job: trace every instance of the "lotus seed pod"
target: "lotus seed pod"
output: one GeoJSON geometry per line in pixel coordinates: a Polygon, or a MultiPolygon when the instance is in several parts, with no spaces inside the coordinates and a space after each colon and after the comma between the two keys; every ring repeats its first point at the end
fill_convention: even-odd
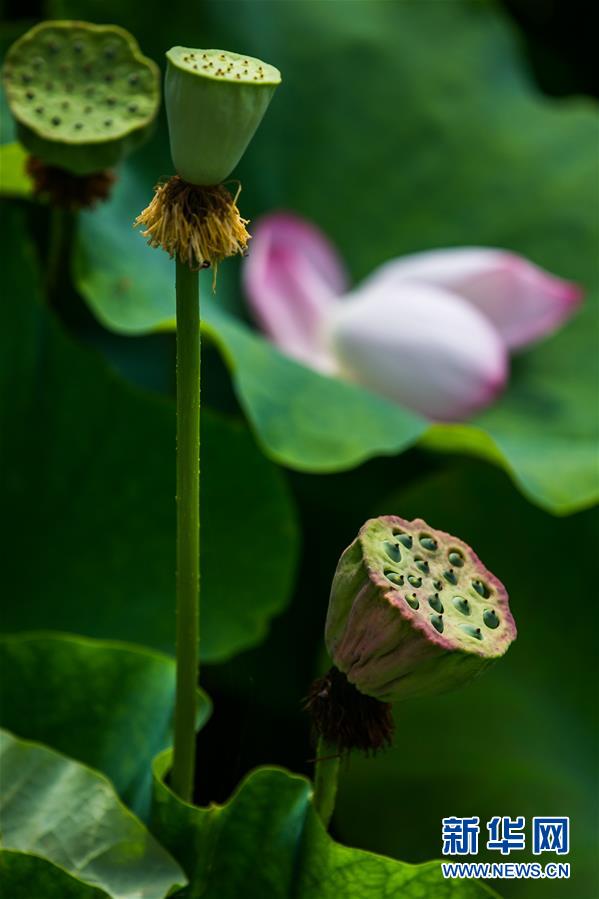
{"type": "Polygon", "coordinates": [[[392,515],[369,520],[340,559],[332,586],[325,632],[327,648],[335,665],[360,692],[383,702],[388,702],[448,691],[475,677],[505,653],[516,636],[516,627],[509,608],[507,592],[499,580],[487,570],[469,546],[461,540],[430,527],[422,520],[407,521],[392,515]]]}
{"type": "Polygon", "coordinates": [[[186,181],[194,185],[209,186],[219,184],[229,176],[238,163],[262,119],[281,77],[277,69],[252,57],[224,51],[191,49],[177,46],[168,51],[165,96],[172,160],[178,174],[186,181]]]}
{"type": "Polygon", "coordinates": [[[141,54],[137,43],[129,33],[117,26],[95,25],[79,21],[48,21],[33,27],[14,43],[7,54],[3,69],[3,79],[11,112],[16,121],[19,140],[34,155],[49,165],[57,166],[78,175],[86,175],[113,167],[148,136],[159,107],[160,95],[159,71],[156,64],[141,54]]]}

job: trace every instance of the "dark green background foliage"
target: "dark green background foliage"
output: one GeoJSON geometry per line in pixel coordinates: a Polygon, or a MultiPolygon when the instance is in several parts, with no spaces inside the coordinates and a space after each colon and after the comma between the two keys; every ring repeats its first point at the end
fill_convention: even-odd
{"type": "MultiPolygon", "coordinates": [[[[150,143],[123,167],[112,201],[79,217],[57,295],[47,304],[42,279],[49,221],[45,207],[29,202],[26,181],[2,209],[1,449],[4,630],[16,634],[0,641],[3,688],[0,724],[19,737],[46,745],[67,758],[7,738],[14,774],[51,763],[74,779],[83,796],[99,782],[109,819],[131,829],[130,848],[145,845],[163,883],[182,883],[179,868],[151,841],[150,830],[191,879],[185,896],[321,899],[374,899],[387,894],[408,899],[479,899],[492,893],[479,883],[441,883],[437,865],[419,865],[440,854],[441,817],[448,815],[571,815],[572,881],[503,881],[497,891],[514,899],[594,899],[599,890],[594,862],[597,807],[597,643],[593,616],[598,496],[596,112],[589,98],[544,96],[525,59],[523,37],[499,7],[481,0],[299,0],[124,3],[120,0],[54,0],[30,13],[117,23],[129,28],[159,64],[170,44],[229,48],[262,57],[281,68],[285,81],[236,174],[243,182],[242,212],[251,219],[276,208],[289,208],[317,222],[339,246],[356,281],[392,256],[437,246],[488,245],[512,249],[586,288],[585,308],[563,331],[515,360],[508,392],[470,426],[437,426],[356,388],[323,378],[280,356],[248,325],[236,261],[222,268],[216,299],[204,283],[202,515],[203,542],[202,683],[214,706],[202,694],[196,801],[227,803],[223,811],[182,807],[162,782],[169,754],[156,760],[152,802],[152,759],[169,745],[174,678],[173,649],[174,551],[173,268],[164,254],[149,250],[130,225],[160,176],[171,174],[164,117],[150,143]],[[520,635],[504,660],[466,690],[396,708],[396,747],[372,761],[354,757],[344,766],[332,840],[324,834],[309,802],[310,742],[301,703],[310,681],[327,664],[321,640],[328,590],[338,556],[367,517],[384,513],[421,518],[468,541],[508,587],[520,635]],[[141,820],[135,822],[94,770],[102,772],[141,820]]],[[[70,830],[61,866],[25,832],[3,857],[11,896],[103,897],[134,892],[140,872],[125,856],[117,879],[104,867],[100,889],[93,888],[77,861],[87,842],[85,815],[70,830]]],[[[533,30],[525,36],[541,83],[562,96],[576,83],[576,60],[541,53],[533,30]]],[[[48,778],[40,781],[50,843],[57,813],[48,778]]],[[[9,185],[19,153],[12,147],[4,157],[3,185],[9,185]]],[[[15,20],[2,29],[3,46],[30,24],[15,20]]]]}

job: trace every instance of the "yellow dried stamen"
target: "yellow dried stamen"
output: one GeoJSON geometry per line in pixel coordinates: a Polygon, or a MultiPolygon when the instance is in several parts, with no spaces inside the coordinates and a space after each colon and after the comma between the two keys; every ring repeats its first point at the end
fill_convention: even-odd
{"type": "Polygon", "coordinates": [[[164,183],[157,185],[153,199],[147,208],[143,210],[134,222],[134,227],[144,227],[142,233],[152,247],[160,247],[195,271],[212,266],[216,272],[218,263],[227,257],[245,253],[250,236],[245,226],[249,221],[241,218],[236,202],[239,190],[234,198],[223,185],[205,187],[190,184],[176,175],[164,183]]]}

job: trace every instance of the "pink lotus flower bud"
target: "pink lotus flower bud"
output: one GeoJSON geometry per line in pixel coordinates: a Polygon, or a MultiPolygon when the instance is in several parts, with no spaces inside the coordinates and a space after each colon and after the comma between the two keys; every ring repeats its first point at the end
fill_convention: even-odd
{"type": "Polygon", "coordinates": [[[346,294],[346,279],[343,266],[330,242],[317,229],[292,214],[278,213],[263,218],[256,228],[244,270],[244,283],[250,306],[260,326],[282,351],[320,372],[353,381],[432,419],[448,421],[463,420],[490,403],[505,385],[508,372],[507,352],[552,332],[572,314],[580,299],[579,289],[511,253],[495,249],[465,248],[429,251],[390,261],[375,271],[358,288],[346,294]]]}
{"type": "Polygon", "coordinates": [[[517,349],[552,333],[570,317],[581,301],[582,291],[578,286],[553,275],[514,253],[497,249],[473,247],[435,250],[409,255],[389,262],[380,267],[362,286],[366,289],[374,286],[378,279],[384,280],[387,288],[415,281],[444,288],[457,294],[486,315],[494,325],[509,348],[517,349]]]}
{"type": "Polygon", "coordinates": [[[421,283],[399,283],[391,289],[387,278],[379,277],[376,282],[357,291],[350,300],[339,305],[329,319],[329,340],[341,375],[432,419],[450,421],[463,419],[489,404],[506,383],[508,368],[506,347],[494,327],[482,314],[448,291],[421,283]]]}

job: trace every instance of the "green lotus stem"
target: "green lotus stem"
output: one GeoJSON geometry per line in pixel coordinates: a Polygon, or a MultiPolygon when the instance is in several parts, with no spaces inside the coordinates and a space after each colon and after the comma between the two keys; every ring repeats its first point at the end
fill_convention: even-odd
{"type": "Polygon", "coordinates": [[[184,263],[176,261],[177,373],[177,634],[176,653],[177,667],[172,788],[184,801],[191,801],[193,795],[195,766],[195,737],[199,659],[199,551],[200,529],[199,499],[200,417],[200,312],[198,271],[193,271],[184,263]]]}
{"type": "Polygon", "coordinates": [[[338,750],[330,744],[321,736],[318,741],[317,747],[314,780],[314,796],[313,803],[325,827],[327,829],[334,810],[337,792],[340,761],[338,750]]]}

